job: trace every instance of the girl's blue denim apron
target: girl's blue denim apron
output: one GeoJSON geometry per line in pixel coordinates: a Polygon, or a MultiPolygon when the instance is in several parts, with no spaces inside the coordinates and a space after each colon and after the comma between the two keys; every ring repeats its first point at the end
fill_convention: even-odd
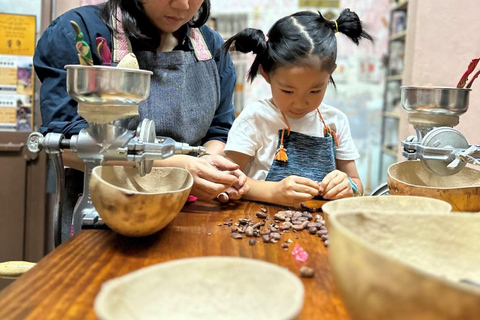
{"type": "MultiPolygon", "coordinates": [[[[217,67],[207,46],[200,30],[191,28],[189,38],[194,48],[193,52],[176,51],[168,52],[135,52],[140,68],[153,71],[149,98],[139,106],[139,117],[128,120],[126,124],[130,129],[135,130],[138,124],[144,117],[155,121],[156,135],[170,137],[179,142],[185,142],[191,145],[199,145],[209,129],[216,110],[220,102],[220,81],[217,67]]],[[[73,210],[78,197],[83,191],[83,173],[70,168],[66,174],[64,213],[62,224],[62,241],[66,240],[70,234],[73,210]]],[[[113,42],[114,50],[114,62],[118,62],[123,56],[131,50],[131,44],[121,32],[113,42]]]]}
{"type": "MultiPolygon", "coordinates": [[[[280,181],[289,176],[294,175],[304,177],[316,181],[321,182],[325,176],[336,168],[335,161],[335,141],[331,134],[327,133],[325,137],[317,137],[291,131],[283,139],[283,146],[286,150],[289,159],[286,162],[274,159],[266,177],[266,181],[280,181]]],[[[278,133],[279,137],[277,149],[282,146],[281,136],[284,129],[280,129],[278,133]]],[[[314,199],[322,199],[319,195],[314,199]]]]}
{"type": "MultiPolygon", "coordinates": [[[[326,175],[335,169],[335,155],[334,140],[330,134],[325,137],[316,137],[291,131],[289,135],[284,138],[284,146],[287,151],[289,161],[285,162],[274,159],[267,175],[266,181],[280,181],[288,176],[295,175],[308,178],[315,181],[321,182],[326,175]]],[[[279,141],[278,146],[280,146],[280,137],[283,130],[279,130],[279,141]]]]}

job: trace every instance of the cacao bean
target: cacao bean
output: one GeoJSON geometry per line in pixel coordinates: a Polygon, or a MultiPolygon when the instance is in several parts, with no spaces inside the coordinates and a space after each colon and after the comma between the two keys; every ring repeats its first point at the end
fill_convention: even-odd
{"type": "Polygon", "coordinates": [[[272,232],[270,235],[271,239],[279,240],[281,239],[281,235],[280,234],[276,232],[272,232]]]}
{"type": "Polygon", "coordinates": [[[257,212],[256,215],[259,219],[265,219],[267,218],[267,214],[264,212],[257,212]]]}
{"type": "Polygon", "coordinates": [[[306,266],[302,266],[300,269],[300,273],[301,277],[308,278],[312,278],[314,275],[314,270],[311,268],[306,266]]]}
{"type": "Polygon", "coordinates": [[[302,225],[294,225],[292,226],[293,230],[298,231],[300,231],[304,229],[304,226],[302,225]]]}

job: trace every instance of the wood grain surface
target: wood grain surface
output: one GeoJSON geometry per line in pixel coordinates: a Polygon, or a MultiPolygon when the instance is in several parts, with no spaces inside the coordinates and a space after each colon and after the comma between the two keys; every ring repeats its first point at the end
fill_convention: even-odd
{"type": "Polygon", "coordinates": [[[0,293],[0,319],[97,319],[93,309],[93,302],[103,282],[149,265],[176,259],[204,256],[236,256],[264,260],[287,268],[298,275],[301,266],[306,265],[315,270],[315,276],[311,278],[301,278],[305,288],[305,298],[304,307],[299,319],[349,319],[333,283],[332,275],[328,262],[328,251],[319,237],[311,235],[305,230],[301,232],[284,234],[279,242],[264,244],[259,237],[256,245],[250,247],[248,237],[238,240],[231,238],[231,227],[222,224],[232,218],[234,223],[241,218],[249,218],[256,221],[261,221],[254,215],[265,205],[271,218],[281,208],[246,201],[224,205],[215,203],[199,202],[185,206],[181,213],[164,229],[152,236],[141,238],[127,238],[108,230],[84,230],[63,244],[43,259],[33,268],[0,293]],[[298,243],[308,252],[309,256],[307,263],[298,263],[291,254],[294,243],[298,243]],[[288,239],[294,240],[285,251],[280,245],[288,239]]]}

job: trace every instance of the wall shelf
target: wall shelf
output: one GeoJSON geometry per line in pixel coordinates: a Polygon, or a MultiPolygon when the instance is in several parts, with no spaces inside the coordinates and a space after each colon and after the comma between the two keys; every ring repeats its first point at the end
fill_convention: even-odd
{"type": "Polygon", "coordinates": [[[390,81],[401,81],[403,77],[402,75],[395,75],[391,76],[387,76],[387,79],[385,80],[390,81]]]}
{"type": "Polygon", "coordinates": [[[399,119],[400,117],[400,116],[399,112],[383,112],[383,116],[386,117],[395,119],[399,119]]]}
{"type": "Polygon", "coordinates": [[[389,41],[405,41],[407,33],[407,31],[405,30],[394,34],[389,37],[389,41]]]}

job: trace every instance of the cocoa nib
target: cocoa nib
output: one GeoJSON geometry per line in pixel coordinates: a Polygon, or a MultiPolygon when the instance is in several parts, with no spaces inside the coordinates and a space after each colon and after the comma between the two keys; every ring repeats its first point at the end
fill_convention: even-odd
{"type": "Polygon", "coordinates": [[[237,239],[242,239],[243,237],[241,234],[237,233],[232,233],[231,236],[232,238],[237,239]]]}

